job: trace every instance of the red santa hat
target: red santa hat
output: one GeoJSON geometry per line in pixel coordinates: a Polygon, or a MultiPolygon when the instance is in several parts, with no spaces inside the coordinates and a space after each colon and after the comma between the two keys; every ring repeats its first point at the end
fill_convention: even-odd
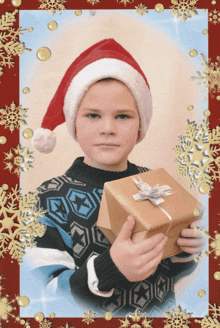
{"type": "Polygon", "coordinates": [[[78,57],[74,61],[67,70],[53,98],[50,103],[42,123],[41,128],[35,131],[32,143],[37,150],[43,153],[49,153],[54,149],[56,142],[55,134],[53,131],[56,127],[66,121],[69,134],[77,141],[75,134],[75,123],[77,110],[82,99],[89,87],[99,80],[105,78],[114,78],[124,83],[131,91],[136,101],[140,117],[140,133],[139,142],[145,137],[152,115],[152,100],[149,85],[143,72],[138,64],[128,51],[127,51],[118,43],[113,39],[104,39],[87,49],[78,57]]]}

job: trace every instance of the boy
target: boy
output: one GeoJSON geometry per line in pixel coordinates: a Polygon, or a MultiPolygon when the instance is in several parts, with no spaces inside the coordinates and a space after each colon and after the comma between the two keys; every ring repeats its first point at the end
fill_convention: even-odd
{"type": "Polygon", "coordinates": [[[167,238],[162,233],[136,244],[132,243],[132,231],[135,223],[133,217],[129,216],[120,233],[112,246],[96,226],[104,182],[137,174],[149,170],[131,163],[127,159],[135,144],[144,138],[151,119],[152,105],[150,90],[146,77],[132,56],[113,39],[103,40],[89,48],[76,59],[66,72],[44,118],[41,129],[35,132],[34,145],[41,152],[51,152],[55,144],[55,135],[51,130],[66,120],[70,135],[77,140],[85,155],[76,159],[67,172],[60,177],[49,180],[39,187],[39,206],[48,210],[46,216],[40,220],[48,226],[45,235],[41,238],[37,238],[37,247],[26,251],[36,267],[36,272],[41,272],[46,284],[51,286],[57,292],[67,292],[83,307],[102,314],[108,311],[123,315],[138,308],[151,315],[157,311],[164,311],[175,305],[174,285],[175,279],[180,273],[188,274],[196,267],[192,258],[202,250],[203,241],[199,233],[193,230],[194,222],[189,229],[184,229],[178,243],[182,252],[179,256],[162,260],[163,251],[167,238]]]}

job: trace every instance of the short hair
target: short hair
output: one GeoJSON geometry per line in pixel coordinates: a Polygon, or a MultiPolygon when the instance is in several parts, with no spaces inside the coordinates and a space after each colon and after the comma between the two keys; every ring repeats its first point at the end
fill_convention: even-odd
{"type": "MultiPolygon", "coordinates": [[[[115,78],[109,77],[105,77],[107,78],[103,78],[95,82],[109,81],[115,81],[113,80],[117,81],[121,82],[121,81],[115,78]]],[[[123,83],[123,82],[122,81],[122,83],[123,83]]]]}

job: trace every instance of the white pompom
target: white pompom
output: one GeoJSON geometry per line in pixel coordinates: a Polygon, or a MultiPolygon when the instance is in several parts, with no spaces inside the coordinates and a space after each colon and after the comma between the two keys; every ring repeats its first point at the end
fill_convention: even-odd
{"type": "Polygon", "coordinates": [[[56,137],[54,132],[48,129],[45,129],[41,128],[34,131],[34,135],[32,139],[32,145],[40,152],[47,154],[53,151],[54,148],[56,144],[56,137]]]}

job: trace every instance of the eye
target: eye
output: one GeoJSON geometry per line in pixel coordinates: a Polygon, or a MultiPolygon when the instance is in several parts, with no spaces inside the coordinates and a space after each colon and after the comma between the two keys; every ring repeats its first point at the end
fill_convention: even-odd
{"type": "Polygon", "coordinates": [[[92,113],[87,115],[89,116],[87,117],[94,118],[92,119],[100,117],[98,114],[92,113]]]}
{"type": "Polygon", "coordinates": [[[129,118],[129,116],[125,114],[121,114],[116,117],[123,120],[129,118]]]}

